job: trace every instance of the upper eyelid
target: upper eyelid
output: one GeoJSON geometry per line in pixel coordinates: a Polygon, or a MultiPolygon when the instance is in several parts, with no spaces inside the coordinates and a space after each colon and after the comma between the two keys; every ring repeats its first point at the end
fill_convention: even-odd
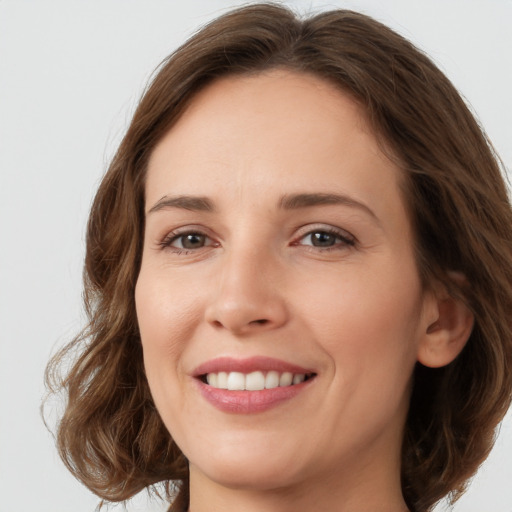
{"type": "Polygon", "coordinates": [[[213,240],[213,237],[211,236],[203,230],[195,229],[185,229],[181,231],[176,230],[169,232],[162,238],[162,243],[169,242],[169,243],[178,239],[185,236],[193,234],[203,236],[207,239],[213,240]]]}
{"type": "Polygon", "coordinates": [[[320,232],[324,231],[330,233],[339,235],[341,237],[350,239],[356,241],[357,239],[351,232],[345,229],[329,224],[325,224],[320,223],[316,224],[308,224],[303,226],[297,230],[301,232],[295,237],[298,239],[315,232],[320,232]]]}
{"type": "Polygon", "coordinates": [[[187,226],[182,226],[166,231],[162,238],[163,239],[171,237],[177,237],[182,236],[188,234],[198,234],[206,236],[210,238],[214,238],[210,230],[202,226],[196,225],[185,225],[187,226]]]}

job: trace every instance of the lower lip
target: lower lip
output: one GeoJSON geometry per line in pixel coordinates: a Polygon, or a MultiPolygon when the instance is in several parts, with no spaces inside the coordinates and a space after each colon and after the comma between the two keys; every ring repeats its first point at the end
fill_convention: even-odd
{"type": "Polygon", "coordinates": [[[247,414],[263,412],[275,407],[284,402],[290,400],[306,389],[315,378],[313,378],[299,384],[255,391],[234,391],[215,388],[199,380],[196,380],[202,395],[206,400],[218,409],[224,412],[242,414],[247,414]]]}

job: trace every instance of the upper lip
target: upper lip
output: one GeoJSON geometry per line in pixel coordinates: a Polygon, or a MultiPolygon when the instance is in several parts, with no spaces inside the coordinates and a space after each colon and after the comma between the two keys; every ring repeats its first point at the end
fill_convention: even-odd
{"type": "Polygon", "coordinates": [[[311,370],[279,359],[263,356],[256,356],[247,358],[219,357],[205,362],[196,367],[192,373],[195,378],[209,373],[232,372],[250,373],[254,371],[267,371],[290,372],[296,374],[302,374],[315,373],[311,370]]]}

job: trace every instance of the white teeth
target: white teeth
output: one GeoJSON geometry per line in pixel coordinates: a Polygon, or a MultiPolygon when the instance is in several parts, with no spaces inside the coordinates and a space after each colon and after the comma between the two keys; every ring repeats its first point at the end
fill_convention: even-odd
{"type": "Polygon", "coordinates": [[[279,373],[275,371],[269,371],[266,376],[265,379],[265,388],[268,389],[272,389],[278,387],[279,387],[279,373]]]}
{"type": "Polygon", "coordinates": [[[227,380],[227,390],[245,390],[245,374],[238,372],[229,372],[227,380]]]}
{"type": "Polygon", "coordinates": [[[245,389],[253,391],[265,389],[265,378],[264,374],[260,371],[256,371],[246,375],[245,389]]]}
{"type": "Polygon", "coordinates": [[[279,386],[288,386],[292,384],[293,380],[293,374],[290,372],[285,372],[281,374],[279,382],[279,386]]]}
{"type": "Polygon", "coordinates": [[[303,382],[305,379],[305,374],[295,374],[292,381],[294,385],[303,382]]]}
{"type": "Polygon", "coordinates": [[[210,386],[214,387],[218,387],[218,375],[214,373],[209,373],[211,374],[207,374],[207,382],[210,386]]]}
{"type": "Polygon", "coordinates": [[[228,375],[227,372],[220,372],[218,373],[217,384],[216,388],[217,387],[221,389],[227,389],[228,387],[227,383],[228,379],[228,375]]]}
{"type": "Polygon", "coordinates": [[[255,371],[248,374],[237,372],[230,372],[208,373],[206,376],[206,380],[209,385],[215,388],[233,390],[243,390],[256,391],[299,384],[305,380],[306,374],[294,374],[290,372],[286,372],[280,373],[276,371],[269,371],[265,373],[261,371],[255,371]]]}

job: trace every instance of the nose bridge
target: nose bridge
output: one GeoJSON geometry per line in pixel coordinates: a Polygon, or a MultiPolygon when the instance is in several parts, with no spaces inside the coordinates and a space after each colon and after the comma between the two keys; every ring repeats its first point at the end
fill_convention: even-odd
{"type": "Polygon", "coordinates": [[[249,240],[242,236],[238,243],[229,244],[221,258],[220,267],[213,296],[207,311],[207,320],[217,327],[222,327],[236,333],[244,333],[281,326],[286,320],[287,315],[284,298],[282,291],[278,285],[279,267],[278,257],[271,248],[269,243],[265,244],[260,240],[249,240]]]}

